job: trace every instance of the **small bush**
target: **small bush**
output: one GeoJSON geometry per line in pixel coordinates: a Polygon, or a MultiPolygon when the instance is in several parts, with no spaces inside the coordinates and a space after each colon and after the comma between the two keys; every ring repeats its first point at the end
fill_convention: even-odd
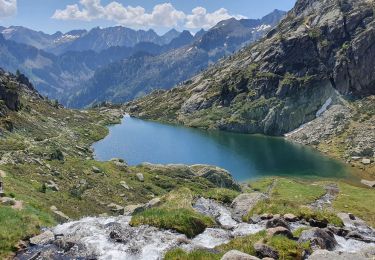
{"type": "Polygon", "coordinates": [[[61,150],[60,149],[56,149],[51,153],[50,158],[51,160],[55,160],[64,161],[64,156],[61,150]]]}

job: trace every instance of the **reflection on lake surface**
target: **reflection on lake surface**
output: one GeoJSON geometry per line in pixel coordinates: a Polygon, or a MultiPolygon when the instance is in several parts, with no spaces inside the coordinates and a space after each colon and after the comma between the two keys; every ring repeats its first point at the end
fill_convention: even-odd
{"type": "Polygon", "coordinates": [[[345,177],[348,173],[344,165],[337,161],[326,157],[310,148],[292,143],[280,138],[231,133],[219,131],[207,131],[146,121],[125,116],[121,124],[110,127],[110,134],[104,139],[94,144],[96,158],[100,160],[108,160],[112,158],[124,158],[131,166],[144,162],[166,164],[170,163],[195,164],[206,164],[215,165],[227,169],[239,181],[270,175],[304,177],[345,177]]]}

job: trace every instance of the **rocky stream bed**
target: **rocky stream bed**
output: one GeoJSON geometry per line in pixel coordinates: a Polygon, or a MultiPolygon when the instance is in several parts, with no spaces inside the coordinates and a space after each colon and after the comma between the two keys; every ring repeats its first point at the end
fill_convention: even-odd
{"type": "MultiPolygon", "coordinates": [[[[228,243],[232,239],[253,234],[265,230],[268,236],[282,235],[302,243],[309,240],[313,253],[306,252],[304,259],[372,259],[375,255],[375,231],[363,221],[351,214],[343,213],[337,214],[344,223],[344,227],[335,227],[323,222],[315,221],[308,222],[291,214],[279,215],[264,214],[260,216],[254,215],[249,222],[243,222],[242,218],[250,206],[263,198],[267,195],[257,192],[240,194],[230,206],[221,204],[215,201],[198,197],[193,206],[196,211],[203,214],[214,218],[218,225],[214,228],[208,228],[202,233],[191,239],[182,234],[169,230],[163,230],[146,225],[135,227],[129,225],[132,216],[94,217],[89,217],[59,225],[54,228],[45,230],[41,235],[31,238],[29,247],[17,254],[16,259],[22,260],[37,259],[155,259],[162,259],[166,252],[175,248],[179,248],[189,251],[197,249],[203,249],[215,252],[215,247],[228,243]],[[292,232],[300,228],[305,228],[299,237],[294,237],[292,232]]],[[[278,252],[260,242],[255,245],[257,257],[279,259],[278,252]]],[[[233,250],[223,256],[223,259],[259,259],[233,250]]],[[[329,186],[326,194],[330,194],[334,187],[329,186]]],[[[326,195],[323,200],[327,203],[331,195],[326,195]]],[[[319,206],[321,202],[317,201],[315,206],[319,206]]]]}

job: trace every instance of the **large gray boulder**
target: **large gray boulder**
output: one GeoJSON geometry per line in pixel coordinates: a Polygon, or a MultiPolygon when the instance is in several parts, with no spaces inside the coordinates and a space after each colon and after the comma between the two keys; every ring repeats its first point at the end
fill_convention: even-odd
{"type": "Polygon", "coordinates": [[[311,243],[311,247],[316,250],[318,249],[322,249],[333,250],[338,244],[332,232],[328,231],[318,228],[313,228],[302,232],[301,236],[299,238],[298,242],[300,243],[309,242],[311,243]]]}
{"type": "Polygon", "coordinates": [[[254,244],[254,248],[258,256],[263,258],[270,257],[268,258],[278,259],[279,257],[279,253],[273,248],[261,242],[258,242],[254,244]]]}
{"type": "Polygon", "coordinates": [[[252,256],[244,253],[237,250],[230,250],[232,251],[228,251],[221,259],[222,260],[261,260],[258,257],[252,256]]]}
{"type": "Polygon", "coordinates": [[[193,207],[196,211],[204,215],[209,216],[215,218],[218,223],[224,228],[226,229],[230,229],[234,228],[239,224],[234,220],[232,219],[231,214],[231,213],[227,208],[220,204],[212,200],[207,199],[203,198],[199,198],[195,203],[193,207]]]}
{"type": "Polygon", "coordinates": [[[267,196],[259,192],[256,192],[252,193],[245,193],[241,194],[234,199],[231,205],[232,209],[232,214],[233,218],[239,221],[242,221],[242,218],[249,213],[256,204],[261,201],[266,199],[268,197],[267,196]]]}
{"type": "Polygon", "coordinates": [[[239,191],[241,190],[240,186],[238,185],[229,172],[221,168],[215,166],[203,165],[193,165],[189,167],[195,175],[202,177],[208,180],[214,184],[219,187],[231,189],[239,191]]]}

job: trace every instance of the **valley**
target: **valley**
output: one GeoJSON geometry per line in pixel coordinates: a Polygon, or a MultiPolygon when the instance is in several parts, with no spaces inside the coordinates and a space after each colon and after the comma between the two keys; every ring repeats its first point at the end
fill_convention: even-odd
{"type": "MultiPolygon", "coordinates": [[[[134,30],[120,26],[47,34],[16,26],[0,27],[0,126],[0,259],[165,259],[169,260],[290,259],[373,259],[375,255],[375,162],[375,61],[375,4],[368,0],[298,0],[288,13],[276,10],[260,19],[226,19],[210,29],[198,31],[194,36],[188,31],[171,30],[161,36],[151,30],[134,30]]],[[[78,11],[82,16],[91,10],[78,11]]]]}

